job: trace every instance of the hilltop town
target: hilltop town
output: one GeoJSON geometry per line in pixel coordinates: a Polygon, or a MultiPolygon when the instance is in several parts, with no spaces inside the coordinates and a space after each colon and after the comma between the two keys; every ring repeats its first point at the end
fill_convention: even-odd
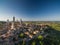
{"type": "Polygon", "coordinates": [[[23,41],[24,42],[25,40],[26,45],[29,45],[29,41],[30,41],[38,37],[39,35],[41,39],[41,36],[43,36],[43,38],[46,38],[49,34],[45,32],[48,32],[49,26],[45,24],[36,24],[24,23],[21,18],[20,21],[16,21],[15,18],[16,17],[13,17],[13,21],[9,21],[9,19],[4,23],[2,29],[0,29],[0,45],[19,45],[17,44],[23,45],[19,42],[23,41]]]}
{"type": "Polygon", "coordinates": [[[45,31],[48,27],[48,25],[44,25],[40,24],[41,25],[36,24],[32,24],[24,23],[21,18],[20,21],[15,21],[15,17],[13,17],[13,21],[9,21],[9,19],[5,22],[7,23],[2,24],[4,25],[2,29],[1,31],[0,29],[0,45],[7,45],[5,44],[10,45],[15,45],[16,42],[18,45],[19,42],[24,40],[25,42],[26,40],[27,45],[28,45],[27,41],[28,42],[33,39],[38,37],[39,35],[43,35],[45,37],[49,34],[44,34],[44,29],[45,31]]]}

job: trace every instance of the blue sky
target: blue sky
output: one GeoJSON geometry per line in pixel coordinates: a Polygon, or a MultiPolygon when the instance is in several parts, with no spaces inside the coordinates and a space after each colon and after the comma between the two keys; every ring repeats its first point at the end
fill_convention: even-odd
{"type": "Polygon", "coordinates": [[[15,16],[17,18],[15,19],[19,19],[22,18],[23,20],[30,21],[60,21],[60,1],[58,0],[0,0],[0,20],[5,20],[9,19],[12,20],[12,17],[15,16]]]}

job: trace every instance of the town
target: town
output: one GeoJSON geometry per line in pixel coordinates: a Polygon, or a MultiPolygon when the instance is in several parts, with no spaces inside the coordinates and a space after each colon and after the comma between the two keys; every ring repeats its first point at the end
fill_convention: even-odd
{"type": "MultiPolygon", "coordinates": [[[[44,30],[45,31],[47,28],[48,30],[48,25],[38,24],[34,24],[24,23],[21,18],[20,21],[16,21],[15,18],[16,17],[13,17],[13,21],[9,21],[9,18],[6,22],[6,23],[3,24],[3,27],[0,31],[0,45],[15,45],[16,43],[16,45],[20,43],[18,42],[25,41],[26,43],[26,45],[28,45],[29,41],[33,39],[38,37],[39,35],[43,35],[45,39],[45,37],[49,34],[45,34],[44,30]]],[[[21,43],[21,45],[22,45],[22,44],[21,43]]]]}

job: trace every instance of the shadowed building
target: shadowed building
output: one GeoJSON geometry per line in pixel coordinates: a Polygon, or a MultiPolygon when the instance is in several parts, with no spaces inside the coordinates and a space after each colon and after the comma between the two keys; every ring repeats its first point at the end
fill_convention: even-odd
{"type": "Polygon", "coordinates": [[[13,22],[15,22],[15,17],[13,17],[13,22]]]}
{"type": "Polygon", "coordinates": [[[11,29],[15,30],[13,29],[15,29],[15,24],[14,26],[15,22],[15,17],[13,17],[13,20],[11,24],[11,29]]]}

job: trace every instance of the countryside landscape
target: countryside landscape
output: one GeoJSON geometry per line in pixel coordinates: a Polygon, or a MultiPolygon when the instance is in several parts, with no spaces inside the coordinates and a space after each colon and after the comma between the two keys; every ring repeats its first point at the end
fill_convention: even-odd
{"type": "Polygon", "coordinates": [[[60,0],[0,0],[0,45],[60,45],[60,0]]]}

